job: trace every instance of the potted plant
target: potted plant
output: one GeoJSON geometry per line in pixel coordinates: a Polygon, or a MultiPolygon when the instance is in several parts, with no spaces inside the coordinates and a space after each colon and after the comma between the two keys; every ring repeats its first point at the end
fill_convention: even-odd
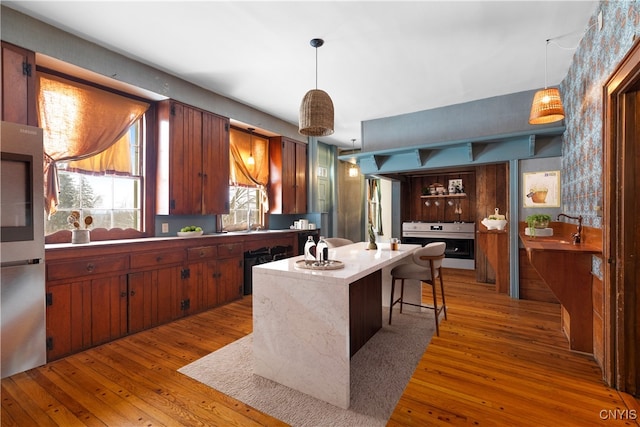
{"type": "Polygon", "coordinates": [[[527,225],[532,229],[536,229],[536,228],[540,229],[547,228],[551,220],[551,216],[547,214],[542,214],[534,214],[527,216],[526,221],[527,225]]]}

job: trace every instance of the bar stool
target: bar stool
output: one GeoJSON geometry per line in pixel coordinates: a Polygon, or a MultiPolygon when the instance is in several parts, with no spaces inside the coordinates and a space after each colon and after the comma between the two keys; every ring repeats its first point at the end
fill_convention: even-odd
{"type": "Polygon", "coordinates": [[[447,318],[445,299],[441,267],[446,245],[445,242],[433,242],[415,251],[413,255],[413,262],[399,265],[395,267],[391,270],[392,277],[389,316],[389,324],[391,324],[393,306],[400,302],[400,313],[402,313],[403,304],[434,310],[435,317],[436,333],[439,337],[439,324],[438,320],[440,312],[444,310],[444,318],[447,318]],[[433,305],[425,305],[412,303],[403,301],[404,287],[404,283],[405,279],[419,280],[423,284],[431,285],[433,298],[433,305]],[[442,305],[438,307],[436,291],[436,279],[439,278],[442,297],[442,305]],[[394,301],[395,284],[396,280],[401,280],[401,284],[400,297],[394,301]]]}

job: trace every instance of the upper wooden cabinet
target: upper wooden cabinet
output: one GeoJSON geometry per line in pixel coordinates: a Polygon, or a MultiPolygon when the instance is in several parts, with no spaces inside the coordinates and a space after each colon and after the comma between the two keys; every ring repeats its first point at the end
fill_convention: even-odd
{"type": "Polygon", "coordinates": [[[269,146],[270,168],[269,199],[271,213],[286,214],[306,213],[307,209],[307,145],[284,137],[271,137],[269,146]]]}
{"type": "Polygon", "coordinates": [[[191,215],[228,213],[229,209],[228,189],[229,177],[229,119],[179,103],[171,99],[160,103],[158,110],[159,134],[156,196],[157,200],[156,212],[160,214],[191,215]]]}
{"type": "Polygon", "coordinates": [[[37,126],[38,122],[36,109],[35,76],[35,54],[30,51],[2,42],[1,47],[2,64],[1,68],[2,72],[0,94],[1,100],[1,119],[4,121],[33,126],[37,126]]]}

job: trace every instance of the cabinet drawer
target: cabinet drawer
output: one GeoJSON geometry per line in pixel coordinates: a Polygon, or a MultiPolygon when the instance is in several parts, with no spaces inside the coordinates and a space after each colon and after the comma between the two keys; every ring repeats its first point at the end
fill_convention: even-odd
{"type": "Polygon", "coordinates": [[[122,274],[126,274],[129,267],[129,255],[121,255],[121,256],[102,258],[88,259],[84,259],[76,261],[72,261],[47,264],[47,280],[52,281],[62,279],[78,278],[79,277],[120,271],[122,274]]]}
{"type": "Polygon", "coordinates": [[[243,252],[243,248],[242,243],[231,243],[227,244],[222,244],[218,245],[218,258],[225,258],[237,256],[242,256],[243,252]]]}
{"type": "Polygon", "coordinates": [[[179,249],[172,251],[142,253],[131,255],[131,266],[134,270],[136,268],[149,267],[165,266],[172,264],[181,263],[184,259],[184,249],[179,249]]]}
{"type": "Polygon", "coordinates": [[[194,260],[210,258],[214,258],[218,256],[218,246],[206,246],[202,247],[189,248],[187,251],[187,256],[188,260],[194,260]]]}

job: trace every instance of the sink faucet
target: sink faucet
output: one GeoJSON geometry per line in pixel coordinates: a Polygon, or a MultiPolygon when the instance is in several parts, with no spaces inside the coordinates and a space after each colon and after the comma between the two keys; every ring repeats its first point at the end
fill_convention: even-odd
{"type": "Polygon", "coordinates": [[[571,236],[573,240],[573,244],[577,244],[581,243],[582,222],[583,218],[580,214],[578,217],[576,217],[570,216],[562,213],[557,215],[557,220],[558,220],[563,216],[569,219],[571,219],[578,220],[578,224],[576,233],[572,233],[571,236]]]}

